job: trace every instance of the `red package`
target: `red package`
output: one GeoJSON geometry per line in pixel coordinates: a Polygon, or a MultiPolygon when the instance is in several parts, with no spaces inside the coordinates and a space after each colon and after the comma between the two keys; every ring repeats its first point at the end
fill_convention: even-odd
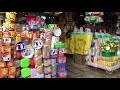
{"type": "Polygon", "coordinates": [[[35,63],[33,57],[31,60],[30,58],[30,63],[29,67],[31,68],[35,68],[35,63]]]}

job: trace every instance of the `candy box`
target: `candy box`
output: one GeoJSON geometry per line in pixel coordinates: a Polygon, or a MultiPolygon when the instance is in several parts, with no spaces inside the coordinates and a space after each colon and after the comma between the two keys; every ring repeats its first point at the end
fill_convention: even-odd
{"type": "Polygon", "coordinates": [[[16,67],[9,67],[8,70],[9,70],[8,77],[11,78],[15,78],[16,72],[16,67]]]}
{"type": "Polygon", "coordinates": [[[0,68],[0,78],[7,78],[8,74],[8,68],[0,68]]]}

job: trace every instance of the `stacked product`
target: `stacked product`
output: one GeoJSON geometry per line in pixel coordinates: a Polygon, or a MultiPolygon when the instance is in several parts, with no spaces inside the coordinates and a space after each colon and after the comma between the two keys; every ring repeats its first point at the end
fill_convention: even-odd
{"type": "Polygon", "coordinates": [[[64,73],[66,72],[65,68],[66,58],[64,55],[65,51],[65,47],[54,47],[54,44],[59,42],[59,35],[60,37],[61,33],[60,27],[59,29],[56,24],[50,24],[47,26],[42,18],[33,16],[28,16],[26,17],[27,23],[22,26],[23,27],[18,29],[20,30],[17,30],[18,28],[19,27],[15,28],[16,24],[15,23],[15,17],[16,13],[12,12],[6,12],[5,26],[2,32],[0,44],[1,49],[0,52],[0,78],[24,78],[57,78],[57,76],[61,78],[63,78],[67,77],[67,74],[64,73]],[[60,67],[60,63],[62,60],[62,70],[60,67]],[[59,61],[59,67],[58,66],[57,61],[59,61]],[[60,76],[60,74],[64,74],[65,75],[60,76]],[[58,70],[57,72],[57,67],[60,68],[58,70]],[[54,35],[54,36],[51,35],[55,34],[54,35]],[[63,66],[64,64],[64,68],[63,66]]]}
{"type": "Polygon", "coordinates": [[[116,37],[114,37],[108,34],[99,34],[97,33],[93,41],[92,47],[90,48],[89,53],[86,58],[88,60],[87,63],[88,65],[99,68],[103,69],[107,71],[111,72],[119,68],[120,68],[120,66],[119,59],[117,54],[117,50],[120,50],[116,47],[118,47],[118,44],[115,42],[118,42],[118,38],[116,37]]]}
{"type": "Polygon", "coordinates": [[[66,56],[64,55],[65,51],[65,44],[61,43],[56,43],[54,44],[56,49],[58,50],[58,54],[57,61],[58,65],[57,69],[58,71],[57,70],[58,78],[67,78],[66,64],[66,56]]]}

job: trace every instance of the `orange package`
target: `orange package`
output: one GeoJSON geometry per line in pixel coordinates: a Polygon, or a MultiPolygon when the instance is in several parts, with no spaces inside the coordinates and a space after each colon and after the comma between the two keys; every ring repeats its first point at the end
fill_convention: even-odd
{"type": "Polygon", "coordinates": [[[0,78],[7,78],[8,74],[8,68],[1,68],[0,71],[0,78]]]}
{"type": "Polygon", "coordinates": [[[9,70],[8,77],[9,78],[15,78],[16,74],[16,67],[9,67],[8,70],[9,70]]]}

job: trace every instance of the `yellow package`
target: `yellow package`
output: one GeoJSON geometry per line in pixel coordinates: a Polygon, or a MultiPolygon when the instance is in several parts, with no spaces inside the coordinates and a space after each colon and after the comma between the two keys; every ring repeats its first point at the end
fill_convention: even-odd
{"type": "Polygon", "coordinates": [[[83,39],[84,43],[85,41],[84,52],[85,52],[91,47],[92,41],[92,35],[88,34],[84,34],[83,39]]]}
{"type": "Polygon", "coordinates": [[[84,49],[85,43],[83,39],[84,34],[76,34],[75,37],[75,54],[79,54],[83,55],[84,53],[84,49]]]}
{"type": "Polygon", "coordinates": [[[75,36],[77,35],[73,34],[71,36],[70,43],[67,44],[71,45],[69,47],[70,52],[74,54],[75,54],[75,43],[76,45],[75,36]]]}

